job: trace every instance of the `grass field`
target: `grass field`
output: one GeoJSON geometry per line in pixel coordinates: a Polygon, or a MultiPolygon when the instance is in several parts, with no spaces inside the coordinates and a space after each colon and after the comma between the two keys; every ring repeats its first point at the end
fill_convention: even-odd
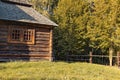
{"type": "Polygon", "coordinates": [[[50,62],[46,61],[43,61],[39,62],[12,62],[4,63],[0,63],[0,80],[120,80],[120,69],[119,69],[116,67],[111,67],[99,65],[86,63],[82,63],[78,62],[74,63],[58,62],[50,62]]]}

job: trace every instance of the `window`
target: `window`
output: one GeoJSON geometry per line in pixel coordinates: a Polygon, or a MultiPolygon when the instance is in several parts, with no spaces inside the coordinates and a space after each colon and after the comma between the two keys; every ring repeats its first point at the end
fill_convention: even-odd
{"type": "Polygon", "coordinates": [[[19,28],[10,28],[9,31],[8,38],[8,42],[11,43],[19,43],[30,44],[34,44],[34,40],[35,30],[33,29],[19,28]]]}
{"type": "Polygon", "coordinates": [[[19,41],[20,41],[20,30],[14,29],[16,30],[13,29],[11,34],[11,38],[14,42],[14,40],[19,41]]]}

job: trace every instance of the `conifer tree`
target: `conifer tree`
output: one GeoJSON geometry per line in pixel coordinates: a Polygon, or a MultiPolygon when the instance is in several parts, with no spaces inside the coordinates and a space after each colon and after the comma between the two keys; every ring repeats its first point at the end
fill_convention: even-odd
{"type": "Polygon", "coordinates": [[[119,5],[118,0],[97,0],[93,1],[95,2],[95,9],[94,16],[91,17],[92,20],[90,21],[94,23],[93,25],[88,28],[90,29],[88,33],[89,33],[88,36],[92,37],[90,39],[94,41],[94,44],[97,40],[98,47],[102,49],[107,49],[105,50],[109,49],[110,65],[112,65],[112,56],[115,49],[116,48],[118,48],[120,43],[120,39],[118,38],[120,35],[118,33],[119,29],[118,24],[117,20],[118,22],[118,17],[116,16],[120,15],[118,13],[119,5]],[[91,36],[90,35],[91,33],[91,36]]]}
{"type": "Polygon", "coordinates": [[[52,17],[50,16],[53,15],[53,9],[56,7],[59,0],[29,0],[29,3],[30,1],[33,5],[33,8],[40,12],[42,14],[48,17],[52,17]]]}
{"type": "Polygon", "coordinates": [[[56,27],[55,30],[54,35],[55,33],[54,38],[54,49],[57,51],[54,53],[58,53],[62,54],[60,53],[66,54],[66,52],[71,53],[79,53],[83,50],[85,49],[83,49],[85,46],[85,39],[86,29],[86,25],[88,21],[89,10],[87,9],[89,8],[88,5],[89,5],[87,1],[81,0],[82,1],[78,0],[74,1],[75,0],[60,0],[60,2],[59,2],[57,7],[54,12],[54,17],[59,26],[60,27],[56,27]]]}

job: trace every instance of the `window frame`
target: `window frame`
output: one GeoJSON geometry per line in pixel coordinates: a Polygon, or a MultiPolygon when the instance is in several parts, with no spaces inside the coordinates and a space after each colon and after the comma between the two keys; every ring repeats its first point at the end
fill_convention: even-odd
{"type": "Polygon", "coordinates": [[[9,27],[8,32],[8,43],[16,43],[29,44],[35,44],[35,29],[30,28],[18,27],[9,27]],[[20,30],[20,40],[13,40],[12,37],[12,31],[14,30],[20,30]],[[30,37],[31,41],[25,41],[24,39],[25,35],[24,37],[24,31],[30,31],[31,32],[31,36],[30,37]]]}

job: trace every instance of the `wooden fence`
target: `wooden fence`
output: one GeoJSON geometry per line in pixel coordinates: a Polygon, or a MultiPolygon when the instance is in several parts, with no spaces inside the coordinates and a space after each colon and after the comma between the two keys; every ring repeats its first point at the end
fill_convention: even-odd
{"type": "MultiPolygon", "coordinates": [[[[73,55],[67,54],[66,56],[66,60],[69,61],[78,61],[85,62],[94,63],[98,64],[109,65],[109,56],[107,55],[94,55],[91,53],[88,55],[75,55],[71,54],[73,55]]],[[[120,66],[120,53],[117,53],[117,55],[112,57],[113,58],[112,61],[112,65],[116,65],[120,66]]]]}

